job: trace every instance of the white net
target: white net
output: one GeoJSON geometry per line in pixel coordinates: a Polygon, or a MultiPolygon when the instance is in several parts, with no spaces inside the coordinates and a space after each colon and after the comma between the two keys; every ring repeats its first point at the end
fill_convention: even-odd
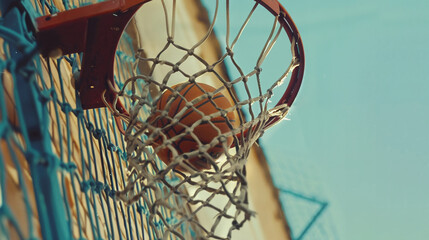
{"type": "Polygon", "coordinates": [[[151,7],[162,8],[163,15],[150,21],[166,25],[162,30],[152,31],[154,35],[159,34],[156,41],[150,39],[152,35],[143,35],[141,41],[156,42],[157,46],[137,50],[134,76],[123,82],[117,82],[118,87],[110,86],[118,94],[113,103],[105,102],[112,112],[126,123],[125,136],[127,144],[127,160],[129,164],[129,180],[124,190],[116,196],[129,204],[142,199],[147,205],[150,226],[156,234],[157,239],[175,237],[186,239],[181,233],[182,226],[191,226],[195,238],[230,239],[233,230],[238,229],[255,214],[249,208],[246,175],[246,161],[251,147],[269,125],[286,115],[289,109],[288,102],[270,102],[276,92],[283,93],[287,86],[279,87],[298,66],[300,61],[297,51],[297,33],[289,33],[285,27],[285,13],[275,14],[257,2],[250,9],[247,15],[242,18],[238,28],[234,32],[230,18],[231,7],[228,1],[211,1],[212,16],[200,14],[201,18],[192,22],[206,22],[203,33],[187,37],[187,41],[183,42],[178,29],[187,21],[176,17],[185,1],[160,1],[153,5],[144,5],[141,11],[150,11],[151,7]],[[240,42],[248,42],[246,30],[259,10],[266,14],[264,41],[239,54],[255,56],[251,65],[237,57],[240,42]],[[281,53],[283,62],[284,56],[290,56],[290,64],[282,68],[275,77],[273,72],[262,75],[264,64],[270,65],[268,58],[276,45],[292,47],[290,53],[281,53]],[[208,55],[204,49],[216,39],[215,34],[223,31],[224,35],[216,54],[208,55]],[[118,109],[120,102],[131,102],[126,112],[118,109]],[[202,223],[198,218],[203,215],[212,221],[202,223]],[[174,204],[168,202],[185,202],[189,208],[174,204]],[[159,157],[166,165],[156,164],[159,157]],[[174,221],[164,216],[175,215],[174,221]]]}

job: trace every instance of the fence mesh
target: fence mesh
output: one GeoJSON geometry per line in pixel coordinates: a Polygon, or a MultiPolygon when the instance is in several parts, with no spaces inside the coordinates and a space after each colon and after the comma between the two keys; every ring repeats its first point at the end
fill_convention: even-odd
{"type": "MultiPolygon", "coordinates": [[[[0,238],[13,239],[39,239],[43,236],[55,236],[67,239],[159,239],[154,232],[163,225],[160,219],[150,219],[148,204],[155,201],[155,190],[149,188],[145,192],[145,198],[140,199],[132,206],[116,200],[115,193],[124,188],[127,178],[126,144],[123,136],[118,130],[112,115],[106,108],[89,110],[82,110],[72,79],[79,71],[81,57],[78,53],[65,56],[56,59],[44,58],[38,54],[33,33],[26,19],[54,13],[89,4],[92,2],[78,1],[63,2],[59,1],[23,1],[26,11],[18,4],[10,9],[5,7],[1,9],[2,25],[0,29],[1,53],[0,67],[2,72],[0,90],[1,119],[0,190],[0,238]],[[51,199],[41,199],[37,191],[48,192],[51,199]],[[53,204],[45,209],[36,206],[38,201],[53,204]],[[149,220],[154,228],[149,227],[149,220]]],[[[120,80],[131,76],[135,50],[131,38],[125,33],[118,47],[115,62],[116,77],[120,80]]],[[[182,236],[189,239],[197,237],[188,225],[182,224],[179,230],[182,236]]],[[[161,209],[161,215],[169,222],[177,221],[176,216],[166,209],[161,209]]],[[[179,205],[185,212],[188,206],[180,199],[171,199],[169,205],[179,205]]],[[[141,185],[137,183],[136,189],[143,189],[141,185]]],[[[166,238],[175,236],[166,234],[166,238]]],[[[172,181],[176,177],[171,175],[172,181]]]]}

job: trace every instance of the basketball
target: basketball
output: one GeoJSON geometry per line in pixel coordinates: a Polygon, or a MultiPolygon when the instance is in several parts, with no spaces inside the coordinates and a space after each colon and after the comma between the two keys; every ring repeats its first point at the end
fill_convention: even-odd
{"type": "MultiPolygon", "coordinates": [[[[166,139],[170,139],[186,131],[190,133],[172,142],[172,145],[179,155],[183,155],[189,165],[198,170],[211,169],[211,164],[203,154],[189,158],[185,154],[199,149],[199,144],[196,138],[204,145],[212,142],[219,134],[229,132],[233,128],[237,127],[236,111],[230,111],[225,115],[221,116],[220,111],[221,109],[225,110],[232,107],[231,101],[220,92],[208,97],[207,93],[214,92],[216,89],[206,84],[200,83],[184,83],[173,86],[172,89],[178,90],[180,95],[174,95],[172,91],[168,89],[163,92],[156,106],[155,113],[149,117],[148,122],[155,127],[160,128],[165,137],[157,136],[154,141],[155,147],[163,144],[166,139]],[[207,121],[201,121],[203,116],[218,113],[207,121]],[[173,118],[178,118],[177,123],[167,127],[173,118]],[[202,96],[202,99],[190,104],[190,102],[202,96]],[[192,126],[199,121],[198,125],[192,126]]],[[[172,151],[165,145],[157,153],[160,159],[168,165],[172,161],[173,155],[172,151]]],[[[224,152],[223,144],[219,142],[214,146],[210,147],[206,152],[215,160],[224,152]]],[[[226,145],[229,149],[233,141],[233,137],[230,136],[226,138],[226,145]]],[[[179,166],[175,169],[185,171],[183,167],[179,166]]]]}

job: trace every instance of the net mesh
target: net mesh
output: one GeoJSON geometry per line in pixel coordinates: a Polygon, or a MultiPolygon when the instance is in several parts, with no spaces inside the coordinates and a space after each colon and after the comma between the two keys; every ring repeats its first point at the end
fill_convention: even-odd
{"type": "MultiPolygon", "coordinates": [[[[115,116],[127,122],[126,133],[128,168],[130,179],[125,189],[116,195],[128,204],[146,198],[146,190],[155,189],[155,201],[147,203],[151,219],[160,219],[164,228],[159,233],[175,233],[181,223],[198,223],[198,216],[210,216],[213,220],[205,224],[200,223],[195,225],[197,233],[204,238],[214,238],[219,239],[230,238],[233,230],[238,229],[254,214],[249,207],[245,166],[251,147],[263,133],[272,116],[282,118],[286,115],[289,108],[288,104],[273,105],[270,101],[277,87],[281,85],[289,73],[299,64],[294,52],[293,39],[290,65],[282,68],[280,74],[274,77],[273,81],[267,81],[262,73],[262,66],[276,43],[291,46],[289,40],[284,35],[283,28],[279,23],[279,17],[268,14],[269,30],[260,44],[255,46],[256,60],[244,62],[245,66],[240,65],[236,57],[235,47],[245,40],[246,28],[258,8],[267,11],[256,2],[243,19],[237,32],[233,34],[230,29],[230,8],[229,1],[223,2],[216,1],[212,7],[214,13],[210,19],[204,19],[207,23],[205,30],[192,42],[181,43],[181,38],[176,35],[181,21],[175,16],[178,9],[176,1],[161,1],[162,15],[159,20],[150,18],[154,21],[165,22],[165,29],[159,33],[165,37],[159,42],[159,51],[142,47],[136,53],[136,62],[134,66],[134,76],[121,83],[117,83],[118,87],[110,86],[118,95],[113,103],[105,102],[115,116]],[[225,34],[224,50],[218,49],[220,53],[214,58],[206,57],[201,49],[205,47],[205,43],[214,37],[214,30],[221,32],[220,28],[224,28],[225,34]],[[166,208],[181,218],[173,224],[163,217],[161,209],[166,208]],[[184,211],[177,205],[164,205],[175,199],[180,199],[190,205],[192,211],[184,211]],[[127,101],[131,103],[128,107],[128,112],[122,112],[114,107],[121,101],[127,101]],[[226,107],[214,101],[218,96],[225,97],[232,103],[226,107]],[[204,104],[212,104],[217,111],[203,112],[200,107],[204,104]],[[165,151],[170,152],[161,167],[156,162],[157,156],[165,155],[165,151]],[[191,97],[187,96],[191,88],[196,88],[201,93],[191,97]],[[194,144],[190,148],[180,143],[183,139],[194,144]],[[213,153],[213,148],[222,148],[223,155],[213,153]],[[220,16],[226,18],[225,25],[218,26],[220,16]],[[191,114],[195,114],[192,122],[184,121],[191,114]],[[211,130],[216,132],[215,136],[207,138],[211,130]],[[205,83],[214,87],[210,89],[204,87],[205,83]],[[136,184],[140,184],[144,188],[136,189],[136,184]],[[204,167],[195,163],[195,157],[204,167]],[[216,125],[220,121],[224,121],[225,125],[216,125]],[[171,175],[179,176],[172,180],[171,175]],[[234,68],[227,72],[225,68],[234,68]]],[[[147,42],[151,36],[145,36],[147,42]]]]}

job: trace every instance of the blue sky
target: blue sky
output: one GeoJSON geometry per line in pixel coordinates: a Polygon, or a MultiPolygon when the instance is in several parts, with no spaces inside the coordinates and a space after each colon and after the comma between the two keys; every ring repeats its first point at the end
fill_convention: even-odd
{"type": "MultiPolygon", "coordinates": [[[[329,202],[328,208],[305,239],[382,240],[427,239],[429,234],[429,112],[429,13],[429,1],[397,1],[379,0],[341,1],[337,0],[325,1],[308,0],[304,1],[280,1],[292,16],[299,29],[304,42],[306,57],[306,69],[303,85],[289,116],[290,121],[284,121],[266,132],[261,141],[271,167],[274,181],[278,187],[292,189],[329,202]]],[[[289,208],[290,221],[296,217],[296,224],[302,224],[309,211],[314,211],[314,205],[299,204],[289,208]]],[[[263,26],[255,25],[254,36],[258,35],[263,26]]],[[[231,1],[239,7],[244,4],[240,1],[231,1]]],[[[283,199],[285,205],[292,202],[283,199]]]]}
{"type": "MultiPolygon", "coordinates": [[[[330,202],[328,210],[332,215],[332,222],[340,239],[352,240],[363,239],[387,239],[391,240],[412,239],[427,239],[429,234],[429,106],[429,45],[429,1],[315,1],[282,1],[300,29],[307,57],[304,83],[290,115],[290,121],[285,121],[268,131],[261,141],[271,165],[277,168],[289,169],[288,163],[311,165],[315,170],[306,171],[310,175],[314,171],[325,189],[323,196],[330,202]]],[[[282,183],[282,175],[273,172],[273,177],[277,183],[282,183]]]]}

